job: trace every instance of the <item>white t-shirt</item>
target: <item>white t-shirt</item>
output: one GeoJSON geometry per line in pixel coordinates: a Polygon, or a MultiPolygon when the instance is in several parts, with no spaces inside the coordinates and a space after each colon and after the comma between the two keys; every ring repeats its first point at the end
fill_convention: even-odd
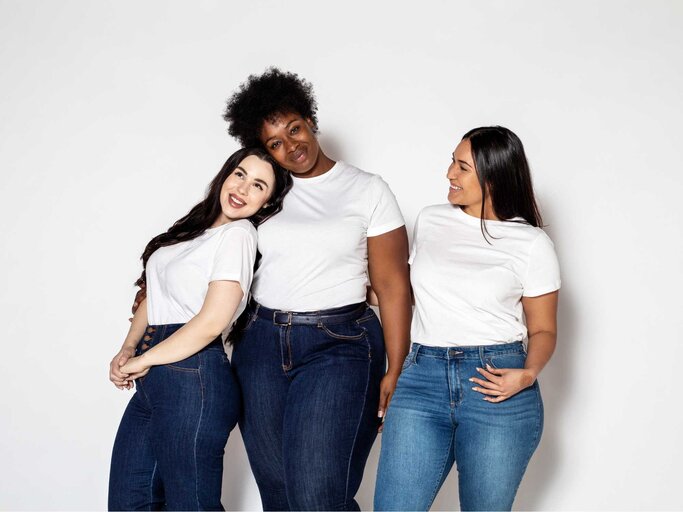
{"type": "Polygon", "coordinates": [[[185,323],[198,314],[204,302],[210,282],[222,280],[235,281],[239,283],[244,295],[231,321],[231,325],[245,308],[252,279],[257,243],[257,231],[248,220],[241,219],[207,230],[197,238],[157,249],[149,258],[146,269],[148,324],[155,325],[185,323]]]}
{"type": "Polygon", "coordinates": [[[411,333],[412,341],[431,346],[464,346],[506,343],[524,340],[527,335],[521,298],[539,296],[559,289],[561,284],[559,266],[552,241],[542,230],[524,223],[505,221],[486,221],[491,246],[481,233],[480,220],[463,212],[459,206],[446,204],[427,207],[418,216],[410,259],[411,267],[411,280],[415,301],[411,333]]]}
{"type": "Polygon", "coordinates": [[[327,173],[311,178],[294,178],[293,188],[285,198],[282,211],[259,227],[258,247],[262,257],[254,278],[252,293],[255,300],[268,308],[295,311],[310,311],[333,308],[364,301],[366,296],[367,274],[367,238],[380,235],[404,225],[404,221],[394,195],[381,177],[360,170],[343,162],[337,162],[327,173]]]}

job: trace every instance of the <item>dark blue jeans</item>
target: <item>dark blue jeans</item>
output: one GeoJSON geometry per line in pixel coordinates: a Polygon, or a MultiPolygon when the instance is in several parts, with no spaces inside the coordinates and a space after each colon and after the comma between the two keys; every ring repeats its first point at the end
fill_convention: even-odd
{"type": "Polygon", "coordinates": [[[374,312],[365,303],[312,313],[289,314],[251,304],[249,311],[250,317],[245,329],[233,352],[233,365],[243,393],[244,411],[240,427],[251,466],[258,485],[264,510],[359,510],[354,497],[361,483],[364,467],[379,426],[377,415],[380,382],[385,372],[385,353],[381,326],[374,312]],[[308,315],[309,323],[300,325],[301,315],[308,315]]]}
{"type": "MultiPolygon", "coordinates": [[[[136,381],[136,391],[125,410],[115,441],[111,464],[109,487],[109,510],[223,510],[220,500],[224,449],[230,432],[237,422],[240,406],[239,391],[221,342],[218,338],[200,352],[180,362],[152,367],[146,376],[136,381]]],[[[136,351],[137,356],[167,338],[184,324],[149,326],[136,351]]]]}
{"type": "Polygon", "coordinates": [[[478,375],[476,367],[485,368],[486,364],[499,368],[523,368],[526,356],[521,342],[497,345],[445,348],[414,344],[406,360],[388,411],[382,436],[382,446],[375,495],[375,510],[428,510],[452,466],[457,463],[461,510],[510,510],[517,490],[528,463],[539,442],[543,426],[543,409],[538,383],[501,402],[493,403],[483,400],[484,395],[471,389],[476,385],[468,379],[478,375]]]}

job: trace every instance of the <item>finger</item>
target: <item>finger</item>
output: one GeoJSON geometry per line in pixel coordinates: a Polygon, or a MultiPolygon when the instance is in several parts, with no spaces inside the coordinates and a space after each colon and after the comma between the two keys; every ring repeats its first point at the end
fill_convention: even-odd
{"type": "Polygon", "coordinates": [[[497,376],[493,374],[482,368],[476,368],[477,371],[488,380],[497,384],[500,384],[500,377],[497,376]]]}
{"type": "Polygon", "coordinates": [[[507,372],[508,369],[503,369],[495,368],[488,364],[486,364],[486,367],[489,372],[494,374],[497,375],[502,375],[507,372]]]}
{"type": "Polygon", "coordinates": [[[502,395],[503,392],[499,390],[489,389],[481,387],[473,387],[472,390],[476,391],[483,394],[493,396],[498,396],[502,395]]]}
{"type": "Polygon", "coordinates": [[[469,379],[470,382],[474,382],[480,386],[490,389],[501,390],[499,385],[493,382],[481,379],[474,377],[473,377],[469,379]]]}
{"type": "Polygon", "coordinates": [[[501,402],[505,400],[510,397],[503,395],[496,397],[491,397],[487,396],[482,399],[484,400],[493,403],[497,403],[501,402]]]}
{"type": "Polygon", "coordinates": [[[388,393],[382,392],[380,395],[380,400],[378,410],[378,415],[377,413],[378,418],[383,418],[385,414],[387,406],[388,400],[387,401],[388,395],[388,393]]]}

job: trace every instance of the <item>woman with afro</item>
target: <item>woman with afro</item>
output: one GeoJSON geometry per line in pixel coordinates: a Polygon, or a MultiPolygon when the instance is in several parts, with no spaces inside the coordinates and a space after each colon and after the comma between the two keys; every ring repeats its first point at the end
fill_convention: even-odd
{"type": "Polygon", "coordinates": [[[292,173],[294,184],[284,203],[282,212],[258,229],[258,249],[262,257],[253,279],[252,299],[242,319],[242,329],[234,334],[233,366],[243,394],[244,410],[240,425],[249,460],[258,485],[265,510],[340,510],[359,509],[354,497],[361,483],[365,463],[392,395],[408,349],[411,306],[406,228],[395,198],[383,179],[343,162],[331,160],[319,145],[316,101],[310,83],[291,73],[271,68],[262,74],[250,76],[228,101],[225,117],[231,134],[244,146],[263,146],[277,162],[292,173]],[[384,329],[365,301],[368,279],[378,298],[384,329]]]}

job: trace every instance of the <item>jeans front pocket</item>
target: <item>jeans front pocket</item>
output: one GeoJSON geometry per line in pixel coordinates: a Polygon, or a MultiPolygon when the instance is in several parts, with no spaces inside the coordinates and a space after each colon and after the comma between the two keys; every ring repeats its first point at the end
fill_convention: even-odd
{"type": "Polygon", "coordinates": [[[366,328],[361,327],[357,322],[354,321],[345,323],[329,325],[322,323],[318,326],[326,335],[334,339],[347,341],[360,340],[366,336],[366,328]]]}

